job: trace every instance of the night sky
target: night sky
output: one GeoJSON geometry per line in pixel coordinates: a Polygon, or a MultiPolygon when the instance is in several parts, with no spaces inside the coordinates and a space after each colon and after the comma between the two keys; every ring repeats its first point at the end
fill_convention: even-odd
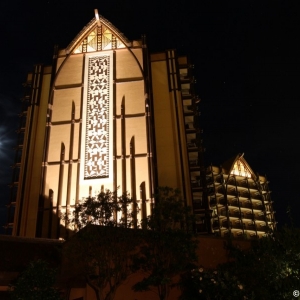
{"type": "Polygon", "coordinates": [[[166,0],[140,1],[113,0],[109,1],[74,1],[56,0],[42,1],[35,5],[30,1],[13,1],[1,0],[0,5],[0,30],[2,35],[0,73],[0,226],[4,225],[6,218],[6,204],[9,200],[9,190],[8,185],[11,181],[14,156],[13,148],[16,144],[16,135],[21,107],[22,85],[33,65],[37,63],[51,64],[54,45],[58,44],[60,48],[66,47],[83,27],[94,17],[94,8],[98,9],[99,13],[117,27],[129,40],[138,39],[146,33],[148,48],[153,52],[176,48],[179,54],[187,54],[195,66],[194,74],[197,81],[196,90],[201,99],[201,122],[204,132],[203,141],[206,149],[205,158],[206,163],[218,165],[239,153],[245,153],[244,157],[255,172],[267,176],[269,181],[279,226],[289,222],[286,212],[287,206],[291,206],[293,219],[296,225],[300,227],[300,199],[298,192],[300,186],[299,129],[299,117],[300,49],[299,32],[300,28],[297,1],[232,0],[180,1],[174,2],[166,0]]]}

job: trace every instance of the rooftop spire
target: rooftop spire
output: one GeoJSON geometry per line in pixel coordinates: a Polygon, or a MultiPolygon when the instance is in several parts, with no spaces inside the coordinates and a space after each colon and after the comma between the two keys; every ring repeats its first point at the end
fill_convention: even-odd
{"type": "Polygon", "coordinates": [[[98,26],[102,25],[100,23],[99,15],[98,10],[99,9],[94,9],[95,16],[98,26]]]}

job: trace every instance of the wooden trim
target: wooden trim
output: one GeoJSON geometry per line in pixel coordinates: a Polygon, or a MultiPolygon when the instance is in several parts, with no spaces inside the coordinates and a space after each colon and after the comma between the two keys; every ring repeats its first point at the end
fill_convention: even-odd
{"type": "MultiPolygon", "coordinates": [[[[146,113],[137,113],[135,114],[124,114],[123,116],[126,120],[126,118],[130,118],[145,117],[146,115],[146,113]]],[[[122,115],[116,115],[116,119],[121,119],[122,117],[122,115]]]]}
{"type": "Polygon", "coordinates": [[[78,83],[76,84],[60,85],[56,85],[54,88],[54,90],[68,89],[82,87],[83,85],[83,83],[78,83]]]}
{"type": "Polygon", "coordinates": [[[142,81],[143,79],[143,77],[131,77],[129,78],[116,78],[115,81],[117,83],[124,83],[129,82],[142,81]]]}

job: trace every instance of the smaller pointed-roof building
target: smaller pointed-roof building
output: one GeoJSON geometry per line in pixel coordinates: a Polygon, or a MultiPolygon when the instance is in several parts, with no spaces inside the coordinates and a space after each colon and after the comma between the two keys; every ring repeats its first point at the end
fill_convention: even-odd
{"type": "MultiPolygon", "coordinates": [[[[222,237],[229,236],[236,237],[255,238],[264,236],[269,232],[275,229],[276,225],[267,178],[259,175],[254,172],[248,164],[242,153],[227,161],[221,167],[211,166],[206,169],[206,203],[201,206],[208,208],[210,215],[210,222],[207,226],[199,225],[199,231],[205,229],[213,233],[222,237]]],[[[193,210],[197,213],[197,208],[193,210]]]]}

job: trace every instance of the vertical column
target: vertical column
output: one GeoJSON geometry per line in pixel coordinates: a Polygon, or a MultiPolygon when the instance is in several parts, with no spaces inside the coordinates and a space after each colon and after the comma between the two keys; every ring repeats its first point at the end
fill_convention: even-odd
{"type": "Polygon", "coordinates": [[[20,191],[18,191],[18,200],[15,218],[14,222],[17,226],[16,231],[14,227],[13,235],[17,235],[26,236],[27,232],[27,225],[30,201],[29,195],[29,191],[31,184],[31,180],[32,170],[34,159],[33,154],[34,152],[36,132],[36,127],[38,114],[40,93],[40,89],[42,82],[42,65],[36,65],[34,69],[32,83],[32,87],[30,101],[30,105],[27,111],[27,118],[23,149],[21,162],[23,171],[22,174],[20,171],[20,179],[19,183],[20,191]]]}
{"type": "Polygon", "coordinates": [[[131,139],[130,146],[130,161],[131,181],[131,195],[133,203],[132,202],[133,221],[133,226],[136,230],[137,226],[137,211],[136,192],[136,182],[135,163],[135,142],[134,135],[131,139]]]}
{"type": "Polygon", "coordinates": [[[52,238],[52,229],[53,213],[53,193],[54,193],[52,189],[50,189],[49,192],[49,213],[48,230],[48,238],[52,238]]]}
{"type": "Polygon", "coordinates": [[[151,101],[151,92],[150,88],[151,84],[151,79],[149,63],[149,57],[148,50],[146,42],[146,36],[142,34],[142,42],[143,64],[143,70],[141,70],[144,78],[145,105],[146,119],[147,141],[148,168],[149,186],[149,193],[152,203],[154,200],[155,186],[157,186],[157,179],[156,172],[154,169],[154,164],[156,164],[154,151],[155,151],[154,125],[153,114],[153,101],[151,101]]]}
{"type": "MultiPolygon", "coordinates": [[[[126,130],[125,125],[126,127],[125,114],[125,97],[123,96],[121,104],[121,150],[122,170],[122,195],[126,195],[127,191],[126,188],[127,184],[126,175],[127,175],[126,168],[126,130]]],[[[125,220],[125,224],[127,224],[127,206],[124,206],[123,217],[125,220]]]]}
{"type": "Polygon", "coordinates": [[[126,192],[126,130],[125,128],[126,124],[125,117],[125,97],[123,96],[121,104],[121,149],[122,169],[122,193],[125,194],[126,192]]]}
{"type": "Polygon", "coordinates": [[[60,221],[61,213],[62,199],[63,183],[64,169],[65,151],[65,147],[64,143],[61,143],[60,165],[59,171],[58,186],[57,208],[56,211],[57,225],[57,229],[56,234],[58,239],[59,238],[60,232],[60,221]]]}
{"type": "Polygon", "coordinates": [[[178,72],[176,64],[176,54],[174,50],[170,50],[172,51],[167,51],[167,65],[169,84],[169,91],[174,101],[176,118],[176,126],[178,145],[179,154],[180,168],[182,187],[182,195],[186,202],[186,197],[187,193],[186,188],[186,177],[190,175],[186,174],[185,175],[185,171],[183,159],[183,150],[182,141],[185,140],[181,133],[182,128],[180,127],[181,123],[180,121],[183,116],[179,116],[179,106],[183,104],[180,103],[179,92],[178,94],[179,89],[178,78],[178,72]]]}
{"type": "MultiPolygon", "coordinates": [[[[70,135],[69,154],[68,176],[67,182],[67,186],[66,205],[66,216],[70,216],[69,215],[71,211],[70,209],[71,199],[72,179],[73,153],[74,132],[75,122],[75,104],[73,100],[72,102],[71,121],[70,135]]],[[[67,223],[65,223],[65,225],[66,229],[67,229],[67,223]]],[[[66,230],[66,234],[68,234],[68,230],[67,230],[66,230]]]]}
{"type": "MultiPolygon", "coordinates": [[[[78,149],[78,155],[77,172],[76,189],[75,204],[76,206],[79,202],[80,184],[80,174],[81,166],[83,158],[81,156],[82,152],[81,154],[82,133],[82,128],[83,112],[83,108],[84,98],[83,87],[81,90],[81,94],[80,113],[79,134],[78,149]]],[[[85,68],[85,53],[83,59],[82,78],[82,82],[84,82],[85,68]]]]}
{"type": "MultiPolygon", "coordinates": [[[[146,193],[145,182],[142,182],[140,186],[140,191],[141,207],[141,219],[143,220],[147,217],[146,204],[146,193]]],[[[144,222],[142,222],[143,229],[146,229],[145,226],[144,222]]]]}
{"type": "MultiPolygon", "coordinates": [[[[49,148],[49,143],[51,131],[52,109],[54,95],[55,83],[57,73],[57,69],[58,51],[59,53],[58,45],[55,45],[54,50],[52,66],[51,81],[50,86],[48,106],[47,112],[47,116],[45,132],[44,145],[43,159],[41,176],[41,180],[40,193],[41,197],[45,197],[46,193],[46,189],[47,167],[49,148]]],[[[49,229],[48,236],[51,237],[52,224],[53,204],[53,193],[52,189],[51,198],[50,200],[50,194],[49,192],[50,208],[48,226],[49,229]]]]}
{"type": "MultiPolygon", "coordinates": [[[[116,53],[114,50],[113,55],[113,103],[112,107],[113,113],[113,124],[112,122],[113,130],[113,136],[112,141],[113,139],[113,146],[112,144],[113,150],[113,191],[116,192],[117,190],[117,162],[116,158],[117,154],[117,148],[116,129],[116,53]]],[[[116,215],[115,218],[116,220],[116,215]]]]}

